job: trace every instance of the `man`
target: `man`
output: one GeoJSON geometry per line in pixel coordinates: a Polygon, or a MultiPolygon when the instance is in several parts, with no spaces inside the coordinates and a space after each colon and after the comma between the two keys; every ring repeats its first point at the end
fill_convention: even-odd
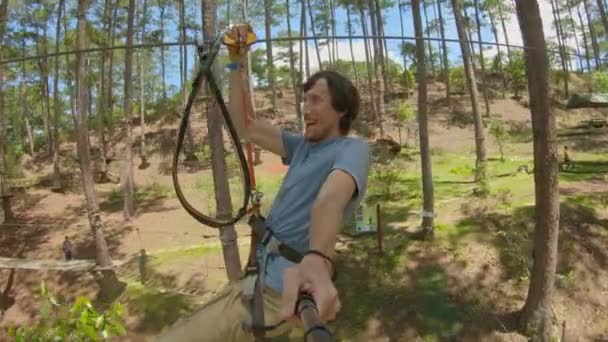
{"type": "Polygon", "coordinates": [[[72,244],[67,235],[65,238],[63,244],[63,249],[65,260],[72,260],[72,244]]]}
{"type": "MultiPolygon", "coordinates": [[[[279,241],[288,245],[304,255],[300,264],[293,263],[275,252],[259,258],[259,263],[265,265],[264,282],[264,325],[279,325],[264,334],[268,337],[280,336],[290,329],[290,323],[278,324],[285,320],[297,325],[297,319],[294,315],[298,293],[302,290],[312,293],[323,321],[333,320],[340,309],[338,294],[331,279],[333,268],[332,261],[337,235],[345,218],[352,214],[365,195],[370,161],[368,144],[362,139],[347,136],[359,110],[360,97],[357,90],[350,81],[340,74],[330,71],[322,71],[311,76],[304,85],[303,111],[306,128],[304,135],[290,133],[261,120],[251,121],[245,131],[242,124],[237,124],[240,136],[266,150],[281,156],[282,160],[289,168],[265,222],[279,241]],[[318,254],[306,254],[312,249],[318,254]]],[[[242,301],[244,281],[232,282],[217,296],[191,316],[173,326],[160,340],[166,341],[253,341],[253,334],[241,328],[248,311],[242,301]]]]}

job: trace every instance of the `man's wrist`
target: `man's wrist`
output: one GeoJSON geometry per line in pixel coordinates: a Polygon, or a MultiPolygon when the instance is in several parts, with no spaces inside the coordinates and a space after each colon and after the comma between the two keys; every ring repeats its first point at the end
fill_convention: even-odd
{"type": "Polygon", "coordinates": [[[311,250],[305,254],[302,261],[306,261],[306,262],[311,264],[316,267],[325,269],[333,279],[335,275],[335,267],[333,261],[323,253],[313,250],[311,250]]]}

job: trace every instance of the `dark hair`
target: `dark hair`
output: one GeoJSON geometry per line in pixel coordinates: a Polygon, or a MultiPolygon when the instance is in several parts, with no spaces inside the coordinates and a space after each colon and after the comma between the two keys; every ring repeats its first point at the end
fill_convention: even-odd
{"type": "Polygon", "coordinates": [[[303,86],[304,93],[310,90],[319,79],[323,78],[326,80],[329,90],[333,107],[336,111],[344,113],[344,114],[340,120],[339,127],[342,134],[348,134],[351,127],[352,123],[356,118],[359,111],[360,101],[359,92],[350,80],[336,71],[325,70],[317,72],[307,79],[303,86]]]}

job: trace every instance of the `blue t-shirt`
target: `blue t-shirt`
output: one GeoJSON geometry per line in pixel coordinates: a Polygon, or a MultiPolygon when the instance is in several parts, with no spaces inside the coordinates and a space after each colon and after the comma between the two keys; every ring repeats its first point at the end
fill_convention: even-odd
{"type": "MultiPolygon", "coordinates": [[[[312,143],[305,139],[303,135],[290,133],[282,130],[282,140],[287,156],[281,160],[289,167],[267,217],[266,223],[273,231],[278,240],[287,244],[302,253],[306,252],[309,248],[310,213],[315,200],[328,175],[335,169],[343,170],[352,176],[356,184],[356,193],[349,202],[343,213],[343,217],[346,221],[360,203],[366,193],[370,161],[369,146],[365,140],[358,138],[343,136],[336,137],[320,143],[312,143]]],[[[266,285],[277,291],[282,293],[283,281],[283,271],[294,264],[277,254],[268,254],[266,260],[266,268],[265,279],[266,285]]],[[[263,255],[260,250],[259,256],[263,255]]]]}

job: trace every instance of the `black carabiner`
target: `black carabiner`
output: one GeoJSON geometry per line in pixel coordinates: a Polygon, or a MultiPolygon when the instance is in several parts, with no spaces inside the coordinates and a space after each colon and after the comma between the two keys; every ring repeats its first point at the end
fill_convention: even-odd
{"type": "Polygon", "coordinates": [[[208,44],[206,52],[204,46],[197,45],[200,62],[200,68],[193,82],[191,91],[186,104],[178,132],[176,148],[173,158],[172,169],[172,178],[176,194],[181,204],[188,213],[199,222],[208,226],[215,228],[219,228],[231,225],[240,220],[247,212],[247,208],[251,194],[251,181],[246,158],[236,130],[230,116],[229,111],[223,99],[221,92],[213,75],[212,66],[221,46],[222,40],[222,35],[219,35],[212,44],[208,44]],[[204,78],[206,78],[209,87],[212,94],[219,106],[234,144],[241,166],[243,172],[244,190],[244,195],[243,204],[236,216],[226,220],[223,220],[205,215],[197,210],[188,203],[183,194],[177,176],[177,166],[188,123],[188,120],[192,106],[204,78]]]}

